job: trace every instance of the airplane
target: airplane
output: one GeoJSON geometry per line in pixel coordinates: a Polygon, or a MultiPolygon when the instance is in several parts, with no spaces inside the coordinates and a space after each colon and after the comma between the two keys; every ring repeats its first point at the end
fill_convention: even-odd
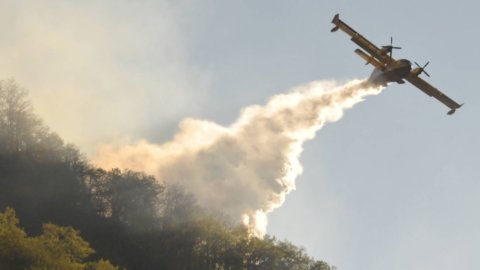
{"type": "Polygon", "coordinates": [[[371,84],[386,86],[391,82],[396,82],[402,85],[406,80],[428,95],[435,98],[451,109],[447,115],[452,115],[456,110],[462,106],[453,100],[418,76],[423,73],[429,77],[431,76],[425,70],[429,63],[428,61],[424,66],[420,66],[417,62],[414,62],[417,67],[412,70],[412,63],[406,59],[401,59],[397,60],[392,57],[392,53],[394,49],[401,49],[401,47],[393,46],[393,38],[390,39],[390,44],[379,48],[357,32],[345,23],[339,18],[339,14],[336,14],[331,22],[336,26],[331,29],[331,32],[335,32],[340,29],[350,36],[352,41],[358,45],[361,49],[356,48],[355,53],[367,61],[366,64],[372,64],[375,68],[368,80],[371,84]]]}

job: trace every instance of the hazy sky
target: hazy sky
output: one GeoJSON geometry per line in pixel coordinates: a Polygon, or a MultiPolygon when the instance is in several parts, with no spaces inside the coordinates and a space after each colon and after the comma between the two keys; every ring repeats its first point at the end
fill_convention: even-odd
{"type": "Polygon", "coordinates": [[[395,44],[404,48],[394,52],[394,57],[404,57],[422,64],[429,60],[429,81],[457,101],[466,104],[454,116],[446,116],[447,108],[408,84],[390,86],[380,95],[371,97],[347,112],[342,120],[327,125],[306,145],[302,158],[304,173],[297,181],[297,189],[287,196],[285,204],[269,216],[269,233],[305,247],[309,253],[342,269],[370,270],[391,269],[480,269],[477,252],[480,248],[480,167],[479,89],[477,84],[480,56],[477,50],[480,5],[472,1],[226,1],[0,1],[0,73],[2,78],[13,77],[30,91],[37,113],[65,139],[78,144],[87,152],[107,140],[129,137],[133,140],[143,138],[156,142],[167,140],[176,132],[176,124],[186,117],[205,118],[225,125],[234,121],[243,107],[253,104],[264,104],[269,97],[313,80],[332,79],[341,81],[368,76],[371,70],[353,51],[356,47],[343,32],[330,33],[332,16],[339,12],[343,20],[376,44],[383,45],[393,36],[395,44]]]}

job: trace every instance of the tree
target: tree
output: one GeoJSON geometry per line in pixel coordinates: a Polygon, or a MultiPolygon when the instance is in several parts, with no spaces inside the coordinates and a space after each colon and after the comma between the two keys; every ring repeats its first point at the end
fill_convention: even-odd
{"type": "Polygon", "coordinates": [[[26,269],[28,265],[32,264],[34,256],[27,242],[26,233],[17,227],[18,220],[13,209],[9,208],[4,213],[0,213],[0,269],[10,270],[11,269],[26,269]]]}
{"type": "Polygon", "coordinates": [[[164,225],[167,227],[189,222],[195,219],[198,215],[201,210],[196,204],[196,201],[193,195],[186,192],[181,186],[173,184],[166,187],[164,192],[160,196],[160,209],[164,225]]]}
{"type": "Polygon", "coordinates": [[[79,232],[70,227],[62,227],[52,224],[45,224],[43,228],[43,233],[36,237],[28,237],[24,231],[17,226],[19,222],[15,215],[15,211],[11,208],[7,208],[4,213],[0,213],[0,269],[5,270],[27,269],[36,270],[46,269],[53,270],[88,270],[92,269],[101,270],[114,270],[118,269],[106,260],[102,260],[95,262],[84,262],[85,259],[94,252],[90,245],[80,237],[79,232]]]}
{"type": "Polygon", "coordinates": [[[15,154],[28,152],[29,156],[37,157],[38,160],[49,161],[53,158],[58,158],[62,155],[61,151],[64,150],[64,144],[61,138],[56,134],[50,131],[34,113],[32,104],[28,97],[28,91],[17,84],[13,79],[0,81],[0,154],[15,154]]]}
{"type": "Polygon", "coordinates": [[[0,81],[0,143],[1,150],[2,150],[8,153],[12,153],[24,151],[27,147],[35,142],[35,136],[38,131],[40,131],[40,121],[33,113],[33,108],[29,100],[27,100],[27,91],[23,88],[19,87],[13,79],[5,81],[0,81]]]}
{"type": "Polygon", "coordinates": [[[321,261],[316,261],[310,268],[310,270],[333,270],[336,268],[332,266],[332,267],[325,262],[321,261]]]}
{"type": "Polygon", "coordinates": [[[164,188],[154,177],[141,173],[127,170],[123,172],[117,168],[107,172],[100,170],[96,170],[96,179],[92,183],[93,192],[96,199],[101,206],[103,215],[133,230],[142,231],[158,228],[160,224],[160,211],[159,207],[160,201],[160,194],[163,192],[164,188]]]}

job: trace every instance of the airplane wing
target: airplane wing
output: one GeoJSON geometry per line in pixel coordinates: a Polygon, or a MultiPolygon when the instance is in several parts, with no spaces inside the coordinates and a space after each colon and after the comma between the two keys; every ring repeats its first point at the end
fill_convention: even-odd
{"type": "Polygon", "coordinates": [[[387,64],[394,61],[392,57],[388,55],[386,50],[383,50],[379,48],[371,42],[357,32],[352,28],[345,23],[339,18],[339,14],[336,14],[332,21],[335,26],[330,32],[334,32],[340,29],[352,37],[350,39],[360,47],[369,53],[376,59],[382,63],[387,64]]]}
{"type": "Polygon", "coordinates": [[[406,77],[406,80],[428,95],[435,98],[451,109],[448,113],[450,115],[454,113],[456,109],[460,108],[463,104],[459,104],[434,87],[421,78],[411,73],[406,77]]]}

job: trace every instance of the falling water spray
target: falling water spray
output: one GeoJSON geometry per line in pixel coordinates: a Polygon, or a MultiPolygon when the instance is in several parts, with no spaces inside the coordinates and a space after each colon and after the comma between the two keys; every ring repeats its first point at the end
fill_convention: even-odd
{"type": "Polygon", "coordinates": [[[315,134],[325,123],[337,121],[342,117],[345,110],[362,101],[365,96],[379,94],[382,88],[372,86],[365,81],[354,80],[340,86],[332,81],[317,81],[295,88],[290,93],[273,96],[265,106],[254,105],[243,109],[237,121],[227,127],[206,120],[186,119],[179,124],[179,130],[171,141],[158,145],[142,140],[133,144],[102,145],[94,162],[105,168],[116,167],[144,171],[155,176],[163,182],[179,184],[195,195],[199,204],[203,207],[216,211],[221,211],[242,222],[249,227],[253,235],[261,237],[266,233],[267,214],[283,204],[286,195],[295,188],[295,179],[303,172],[299,159],[305,141],[314,138],[315,134]]]}

